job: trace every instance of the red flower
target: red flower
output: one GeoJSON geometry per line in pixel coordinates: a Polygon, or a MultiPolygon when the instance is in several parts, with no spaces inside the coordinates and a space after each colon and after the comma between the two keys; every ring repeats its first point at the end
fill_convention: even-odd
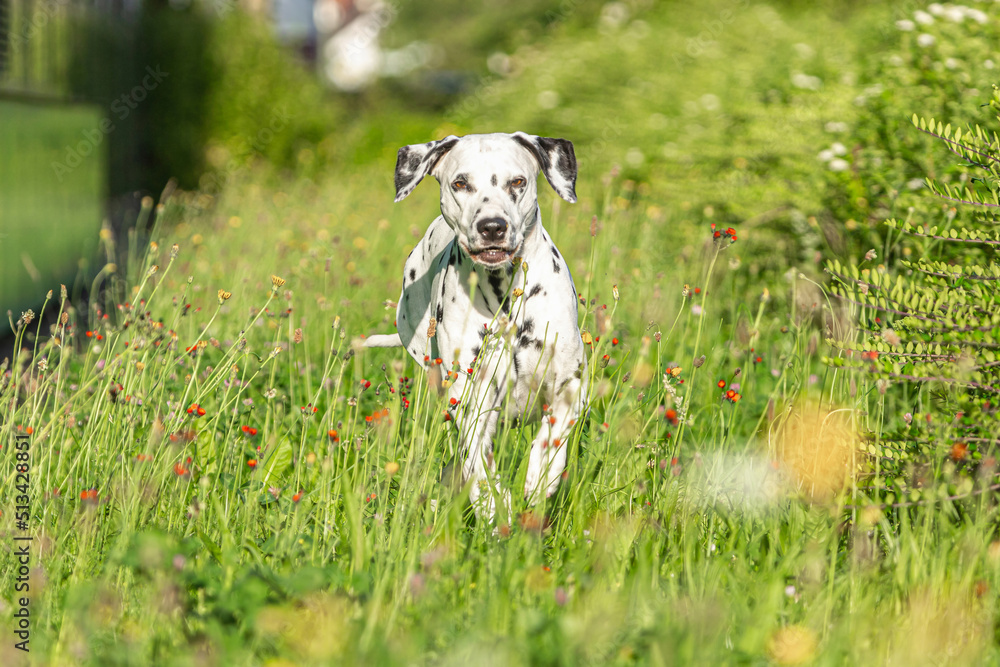
{"type": "Polygon", "coordinates": [[[292,500],[294,503],[298,503],[301,499],[304,492],[300,491],[293,495],[292,500]]]}
{"type": "Polygon", "coordinates": [[[671,424],[676,426],[678,423],[678,419],[676,411],[673,409],[667,409],[664,414],[665,417],[671,424]]]}
{"type": "Polygon", "coordinates": [[[612,345],[615,346],[619,344],[619,339],[616,337],[615,336],[612,340],[612,345]]]}
{"type": "Polygon", "coordinates": [[[725,387],[726,383],[725,380],[720,379],[717,384],[717,385],[720,389],[725,387]]]}
{"type": "Polygon", "coordinates": [[[251,468],[255,468],[257,465],[258,461],[255,459],[250,459],[247,461],[247,465],[251,468]]]}
{"type": "Polygon", "coordinates": [[[242,426],[242,430],[247,436],[252,437],[257,435],[258,431],[256,428],[246,425],[242,426]]]}
{"type": "Polygon", "coordinates": [[[328,431],[328,435],[330,439],[334,442],[339,442],[340,439],[337,431],[333,429],[332,429],[328,431]]]}
{"type": "Polygon", "coordinates": [[[439,358],[435,358],[434,361],[435,365],[440,365],[443,363],[443,359],[439,358]]]}
{"type": "Polygon", "coordinates": [[[459,401],[456,398],[452,397],[449,402],[451,406],[455,406],[457,405],[459,401]]]}
{"type": "Polygon", "coordinates": [[[183,476],[189,473],[189,469],[185,467],[180,461],[173,466],[174,471],[177,476],[183,476]]]}

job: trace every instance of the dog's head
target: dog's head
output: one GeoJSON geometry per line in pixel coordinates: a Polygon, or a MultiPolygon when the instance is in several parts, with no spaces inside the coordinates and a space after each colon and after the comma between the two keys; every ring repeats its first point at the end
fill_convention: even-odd
{"type": "Polygon", "coordinates": [[[461,246],[474,261],[490,268],[499,268],[511,260],[517,253],[536,220],[537,202],[537,176],[541,171],[558,195],[570,202],[576,202],[575,188],[577,165],[572,143],[566,140],[540,137],[519,132],[512,134],[467,135],[461,138],[450,136],[435,142],[406,146],[399,150],[395,172],[396,202],[404,199],[429,172],[441,183],[441,210],[444,218],[456,233],[461,246]]]}

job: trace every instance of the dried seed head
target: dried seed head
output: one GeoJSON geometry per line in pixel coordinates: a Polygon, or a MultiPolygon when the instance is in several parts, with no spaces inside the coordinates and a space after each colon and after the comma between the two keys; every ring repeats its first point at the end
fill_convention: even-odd
{"type": "Polygon", "coordinates": [[[61,288],[60,295],[61,300],[64,301],[68,298],[68,293],[65,284],[61,284],[61,288]]]}
{"type": "Polygon", "coordinates": [[[436,330],[437,322],[436,318],[430,318],[427,333],[428,338],[434,338],[436,334],[436,330]]]}
{"type": "Polygon", "coordinates": [[[595,214],[592,218],[590,226],[590,234],[592,237],[596,237],[598,230],[598,219],[595,214]]]}
{"type": "Polygon", "coordinates": [[[617,285],[618,284],[614,284],[612,288],[612,294],[615,302],[618,302],[620,297],[619,295],[619,291],[617,285]]]}
{"type": "Polygon", "coordinates": [[[179,252],[179,244],[173,244],[170,251],[170,260],[174,260],[177,256],[179,252]]]}
{"type": "Polygon", "coordinates": [[[159,266],[157,265],[152,265],[148,270],[146,276],[148,278],[152,276],[158,272],[159,266]]]}
{"type": "Polygon", "coordinates": [[[303,338],[302,328],[296,328],[293,333],[293,342],[296,344],[302,343],[303,338]]]}
{"type": "Polygon", "coordinates": [[[53,291],[51,290],[47,291],[46,300],[50,300],[51,299],[53,295],[53,291]]]}
{"type": "Polygon", "coordinates": [[[60,321],[62,325],[66,325],[68,323],[69,315],[67,312],[63,312],[60,317],[60,321]]]}
{"type": "Polygon", "coordinates": [[[33,310],[29,309],[22,313],[20,320],[25,324],[30,324],[35,317],[33,310]]]}

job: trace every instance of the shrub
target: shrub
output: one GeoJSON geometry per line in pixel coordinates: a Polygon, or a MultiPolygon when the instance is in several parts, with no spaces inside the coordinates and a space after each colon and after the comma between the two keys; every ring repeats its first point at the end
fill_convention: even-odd
{"type": "MultiPolygon", "coordinates": [[[[995,446],[1000,443],[1000,415],[996,406],[1000,397],[1000,264],[995,251],[1000,242],[993,210],[1000,207],[1000,138],[976,126],[964,132],[914,115],[913,124],[963,159],[961,186],[952,186],[928,179],[930,191],[924,198],[944,198],[949,209],[941,216],[917,212],[900,221],[892,218],[886,224],[889,232],[911,240],[923,250],[917,259],[900,259],[893,269],[871,267],[878,253],[871,249],[863,262],[844,265],[835,259],[827,265],[833,280],[832,292],[851,306],[858,318],[858,339],[832,341],[843,353],[828,361],[835,367],[857,370],[863,378],[861,395],[877,425],[870,437],[869,452],[874,459],[876,473],[867,480],[872,493],[891,503],[898,500],[916,501],[922,498],[963,497],[995,488],[995,446]],[[969,210],[962,225],[954,206],[969,210]],[[892,405],[903,406],[901,414],[886,410],[892,405]],[[891,386],[895,401],[884,400],[891,386]]],[[[995,90],[991,108],[1000,108],[1000,94],[995,90]]]]}

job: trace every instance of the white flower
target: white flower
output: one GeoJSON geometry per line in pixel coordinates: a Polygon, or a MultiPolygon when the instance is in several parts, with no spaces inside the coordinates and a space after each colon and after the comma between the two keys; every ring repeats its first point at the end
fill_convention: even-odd
{"type": "Polygon", "coordinates": [[[907,182],[906,187],[910,190],[918,190],[924,186],[924,180],[919,178],[913,178],[907,182]]]}
{"type": "Polygon", "coordinates": [[[936,41],[935,37],[931,35],[926,33],[921,33],[917,38],[917,44],[920,46],[925,48],[934,45],[936,41]]]}
{"type": "Polygon", "coordinates": [[[630,166],[637,167],[643,163],[645,159],[643,152],[639,148],[633,147],[626,152],[625,160],[630,166]]]}
{"type": "Polygon", "coordinates": [[[980,24],[985,24],[988,20],[988,16],[982,11],[977,9],[971,8],[966,8],[965,11],[966,16],[971,19],[980,24]]]}
{"type": "Polygon", "coordinates": [[[993,69],[995,68],[995,64],[993,60],[992,59],[988,59],[983,62],[983,67],[986,69],[993,69]]]}
{"type": "Polygon", "coordinates": [[[941,16],[944,12],[944,7],[939,3],[932,3],[927,8],[930,13],[936,16],[941,16]]]}
{"type": "Polygon", "coordinates": [[[965,8],[958,6],[950,6],[944,10],[944,17],[953,22],[960,23],[965,19],[965,8]]]}
{"type": "Polygon", "coordinates": [[[832,171],[839,172],[844,171],[848,169],[850,165],[847,161],[841,158],[835,158],[829,162],[828,166],[832,171]]]}
{"type": "Polygon", "coordinates": [[[866,252],[864,259],[867,261],[870,261],[876,258],[877,258],[877,253],[875,249],[870,249],[870,250],[866,252]]]}
{"type": "Polygon", "coordinates": [[[847,149],[841,142],[836,142],[831,145],[830,150],[837,156],[841,156],[847,153],[847,149]]]}
{"type": "Polygon", "coordinates": [[[818,154],[818,159],[824,162],[828,162],[836,157],[831,149],[825,149],[818,154]]]}
{"type": "Polygon", "coordinates": [[[847,123],[838,121],[831,121],[826,123],[824,127],[825,131],[832,133],[846,132],[849,129],[847,123]]]}
{"type": "Polygon", "coordinates": [[[819,90],[822,85],[822,81],[819,77],[808,75],[800,72],[792,75],[791,81],[794,86],[798,88],[810,90],[819,90]]]}
{"type": "Polygon", "coordinates": [[[893,53],[888,59],[888,63],[893,66],[898,67],[904,65],[904,60],[899,56],[893,53]]]}
{"type": "Polygon", "coordinates": [[[915,25],[913,21],[907,19],[897,20],[895,25],[899,30],[904,31],[912,31],[915,29],[915,25]]]}
{"type": "Polygon", "coordinates": [[[921,10],[914,11],[914,18],[916,22],[922,25],[930,25],[934,23],[934,18],[929,14],[921,10]]]}
{"type": "Polygon", "coordinates": [[[954,58],[949,58],[946,59],[944,64],[947,69],[953,70],[957,68],[960,62],[954,58]]]}

